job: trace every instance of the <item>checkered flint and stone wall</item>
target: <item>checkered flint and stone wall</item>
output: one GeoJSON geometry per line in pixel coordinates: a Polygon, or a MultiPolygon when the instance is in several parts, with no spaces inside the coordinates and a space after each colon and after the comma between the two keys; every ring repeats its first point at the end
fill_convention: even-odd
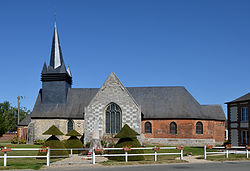
{"type": "Polygon", "coordinates": [[[105,112],[106,108],[111,102],[115,103],[121,107],[122,113],[121,111],[122,128],[126,123],[133,129],[140,134],[141,132],[141,110],[127,90],[122,84],[113,72],[111,74],[100,89],[96,95],[85,109],[85,121],[84,142],[86,143],[91,141],[94,130],[95,124],[98,124],[98,128],[99,134],[101,139],[106,136],[111,136],[105,133],[105,112]]]}

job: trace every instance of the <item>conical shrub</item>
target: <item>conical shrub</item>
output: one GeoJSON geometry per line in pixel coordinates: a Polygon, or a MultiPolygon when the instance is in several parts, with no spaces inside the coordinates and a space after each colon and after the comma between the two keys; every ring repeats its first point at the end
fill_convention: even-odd
{"type": "MultiPolygon", "coordinates": [[[[123,128],[120,131],[115,137],[116,138],[120,138],[116,145],[115,144],[115,148],[121,148],[130,146],[133,148],[137,147],[141,147],[141,145],[137,138],[138,133],[132,129],[126,124],[125,124],[123,128]]],[[[137,161],[144,160],[144,156],[129,156],[128,159],[130,161],[137,161]]],[[[143,150],[132,150],[128,151],[128,154],[140,154],[144,153],[143,150]]],[[[109,157],[109,159],[114,160],[121,161],[125,161],[125,157],[122,157],[117,156],[113,157],[109,157]]],[[[110,153],[114,154],[119,154],[126,153],[122,150],[115,150],[110,153]]]]}
{"type": "MultiPolygon", "coordinates": [[[[50,147],[50,149],[65,149],[65,147],[63,143],[55,136],[58,135],[63,135],[63,133],[54,125],[52,126],[48,129],[48,130],[43,133],[43,135],[53,135],[51,136],[46,140],[44,145],[47,147],[50,147]]],[[[51,150],[50,153],[51,156],[66,156],[68,155],[68,151],[66,150],[51,150]]],[[[38,155],[41,156],[45,155],[47,154],[43,152],[39,152],[38,155]]]]}
{"type": "MultiPolygon", "coordinates": [[[[83,144],[77,137],[77,136],[81,136],[81,134],[74,130],[75,129],[71,130],[67,135],[66,133],[66,136],[70,136],[69,140],[68,138],[65,144],[65,146],[67,149],[78,148],[83,148],[83,144]]],[[[73,154],[79,154],[80,152],[80,150],[73,150],[73,154]]]]}

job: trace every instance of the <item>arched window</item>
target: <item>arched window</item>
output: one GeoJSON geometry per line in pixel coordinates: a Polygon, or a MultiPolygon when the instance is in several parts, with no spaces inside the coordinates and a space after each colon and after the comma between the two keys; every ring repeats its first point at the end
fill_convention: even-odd
{"type": "Polygon", "coordinates": [[[145,125],[145,133],[152,133],[152,124],[150,122],[146,122],[145,125]]]}
{"type": "Polygon", "coordinates": [[[170,134],[177,134],[177,124],[175,122],[171,122],[170,125],[170,134]]]}
{"type": "Polygon", "coordinates": [[[106,133],[115,134],[119,132],[121,128],[121,109],[118,105],[114,103],[110,103],[107,108],[105,114],[106,112],[106,133]]]}
{"type": "Polygon", "coordinates": [[[196,125],[196,134],[203,134],[203,124],[201,122],[197,122],[196,125]]]}
{"type": "Polygon", "coordinates": [[[68,122],[67,127],[68,125],[68,134],[72,129],[73,131],[74,123],[72,119],[71,118],[68,122]]]}

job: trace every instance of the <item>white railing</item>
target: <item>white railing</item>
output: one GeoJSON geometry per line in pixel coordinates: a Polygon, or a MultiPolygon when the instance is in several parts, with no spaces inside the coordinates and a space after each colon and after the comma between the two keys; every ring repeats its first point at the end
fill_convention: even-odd
{"type": "MultiPolygon", "coordinates": [[[[154,161],[157,161],[157,156],[162,155],[180,155],[180,160],[183,160],[183,149],[178,150],[181,152],[177,153],[162,153],[156,152],[158,151],[153,149],[157,148],[155,147],[143,147],[141,148],[129,148],[132,150],[155,150],[154,151],[154,153],[150,153],[134,154],[129,154],[128,151],[123,151],[126,153],[120,154],[107,154],[97,155],[95,154],[95,150],[93,150],[92,155],[92,164],[95,164],[95,158],[98,157],[107,157],[120,156],[124,156],[125,158],[125,162],[128,162],[128,157],[131,156],[150,156],[150,155],[154,156],[154,161]]],[[[104,151],[115,150],[125,150],[122,148],[103,148],[102,150],[104,151]]],[[[177,149],[177,147],[158,147],[159,150],[163,149],[168,150],[173,149],[177,149]]]]}
{"type": "MultiPolygon", "coordinates": [[[[126,151],[122,148],[106,148],[100,149],[99,150],[103,151],[118,150],[124,150],[124,152],[125,153],[119,154],[106,154],[96,155],[95,152],[98,149],[90,148],[80,148],[64,149],[36,148],[12,148],[8,149],[5,147],[3,149],[7,151],[3,151],[4,155],[0,157],[4,159],[4,166],[7,166],[7,159],[10,158],[44,158],[48,159],[46,163],[48,167],[50,164],[50,158],[57,157],[61,157],[63,158],[70,157],[69,165],[73,163],[72,159],[73,157],[73,150],[79,150],[83,151],[86,150],[91,151],[91,156],[81,156],[79,157],[86,158],[91,158],[92,160],[92,164],[96,164],[96,157],[100,157],[123,156],[125,157],[125,162],[128,162],[128,157],[131,156],[147,156],[151,155],[154,156],[154,161],[157,161],[157,156],[162,155],[180,155],[180,160],[183,160],[183,147],[181,150],[180,148],[178,153],[161,153],[156,150],[155,151],[156,147],[135,148],[130,148],[130,150],[152,150],[155,152],[153,153],[131,154],[126,151]],[[42,156],[19,156],[7,155],[8,152],[13,151],[39,151],[41,150],[45,150],[46,155],[42,156]],[[51,151],[57,151],[60,150],[69,150],[70,152],[69,156],[51,156],[51,151]]],[[[166,150],[177,149],[177,147],[158,147],[157,149],[160,150],[166,150]]]]}
{"type": "Polygon", "coordinates": [[[229,154],[245,154],[247,159],[249,156],[249,151],[246,147],[238,146],[233,146],[229,148],[223,147],[211,147],[208,149],[216,149],[221,151],[215,151],[211,152],[210,150],[208,153],[207,148],[207,146],[204,146],[204,157],[205,161],[207,158],[207,154],[225,154],[225,157],[228,158],[229,156],[229,154]]]}

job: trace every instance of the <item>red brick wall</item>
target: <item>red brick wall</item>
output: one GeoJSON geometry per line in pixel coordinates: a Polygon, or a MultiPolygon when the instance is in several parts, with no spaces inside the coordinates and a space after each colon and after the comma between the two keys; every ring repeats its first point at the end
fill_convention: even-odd
{"type": "Polygon", "coordinates": [[[223,142],[224,140],[225,122],[223,121],[200,120],[182,120],[161,119],[157,120],[143,120],[142,123],[142,132],[145,136],[145,138],[181,138],[200,139],[215,139],[216,142],[223,142]],[[170,123],[174,121],[177,125],[177,134],[170,134],[170,123]],[[200,121],[203,125],[203,134],[196,134],[196,123],[200,121]],[[145,129],[144,127],[146,122],[150,122],[152,125],[152,133],[145,133],[145,129]]]}
{"type": "Polygon", "coordinates": [[[27,126],[19,126],[18,129],[18,136],[19,140],[23,139],[27,140],[27,126]]]}
{"type": "Polygon", "coordinates": [[[11,140],[15,137],[17,137],[17,134],[15,133],[5,133],[7,134],[3,134],[0,138],[0,141],[11,140]]]}

